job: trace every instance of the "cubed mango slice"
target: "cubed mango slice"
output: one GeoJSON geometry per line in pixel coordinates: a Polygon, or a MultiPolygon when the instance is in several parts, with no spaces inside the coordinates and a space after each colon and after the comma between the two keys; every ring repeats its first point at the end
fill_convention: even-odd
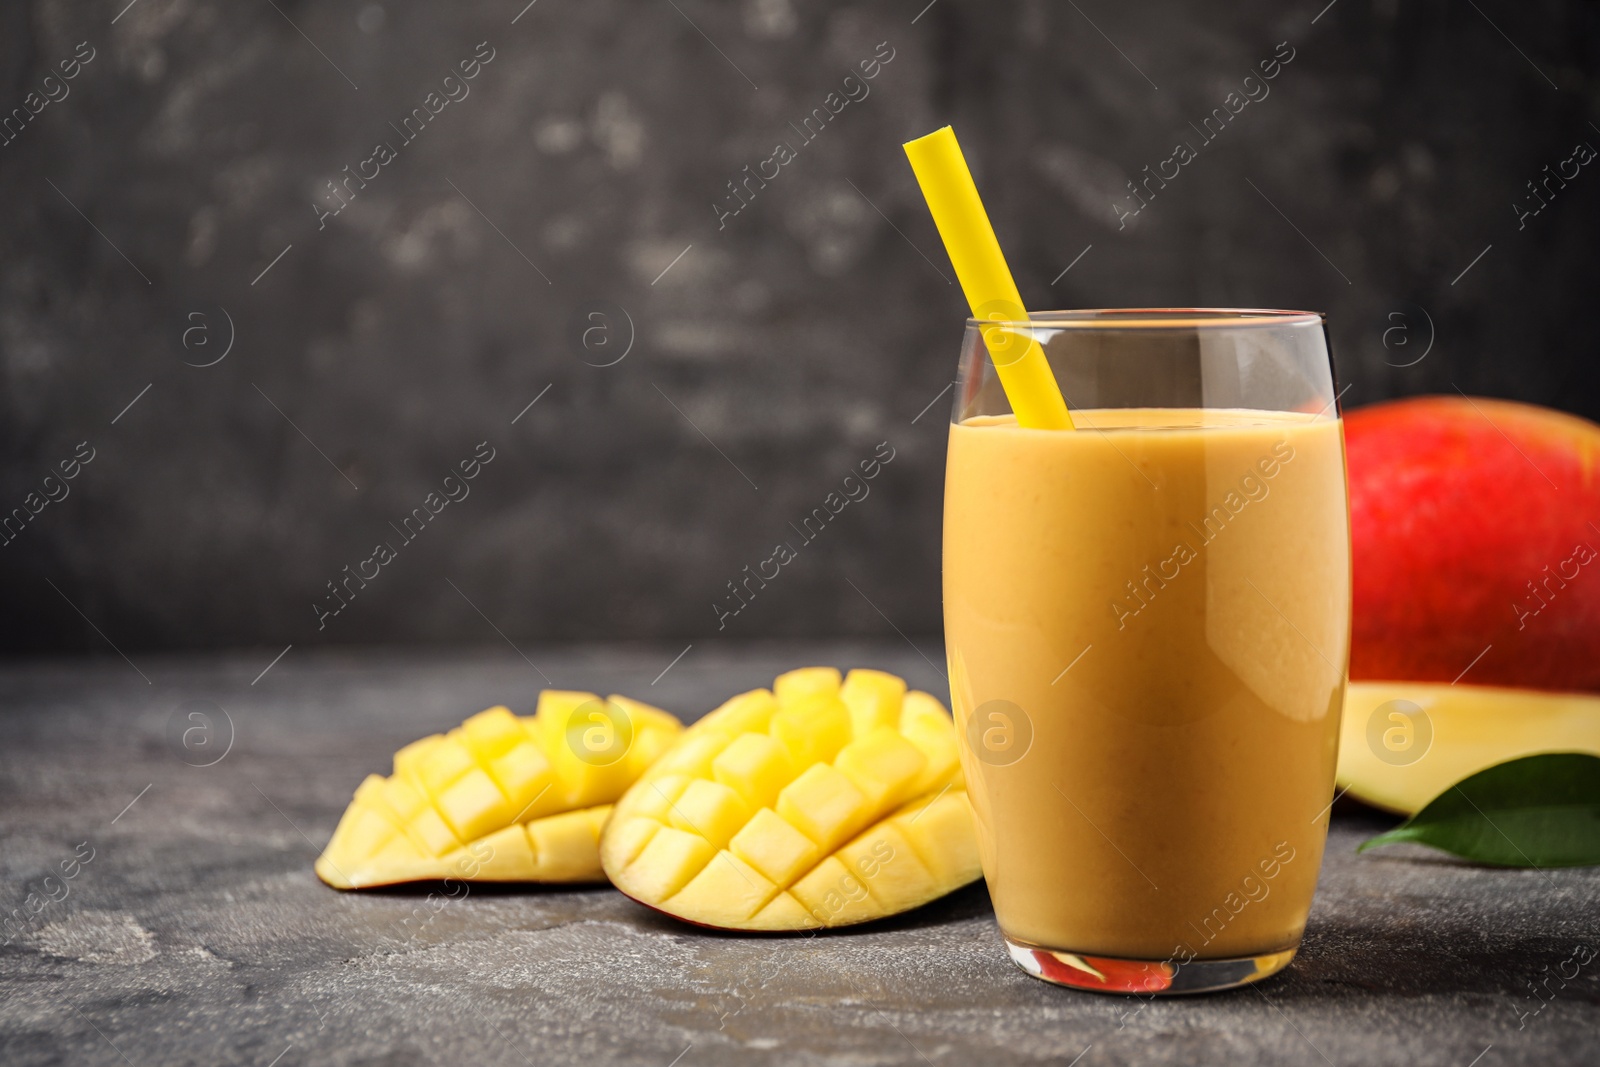
{"type": "MultiPolygon", "coordinates": [[[[493,707],[468,718],[459,728],[406,745],[394,756],[394,773],[386,778],[372,774],[362,783],[314,869],[330,887],[349,889],[444,878],[478,881],[582,882],[604,880],[599,858],[599,837],[613,804],[682,734],[682,726],[671,714],[626,698],[552,690],[542,693],[535,716],[519,717],[504,707],[493,707]]],[[[741,823],[744,802],[735,792],[736,810],[703,817],[716,832],[731,837],[741,823]]],[[[660,806],[665,813],[692,782],[685,777],[660,806]]]]}
{"type": "Polygon", "coordinates": [[[975,831],[959,766],[951,717],[934,697],[907,689],[898,677],[875,671],[853,671],[844,679],[831,667],[795,670],[779,677],[772,688],[738,695],[688,729],[679,743],[619,799],[600,839],[604,872],[621,891],[646,905],[693,923],[726,929],[783,931],[838,926],[876,919],[915,908],[981,877],[975,831]]]}

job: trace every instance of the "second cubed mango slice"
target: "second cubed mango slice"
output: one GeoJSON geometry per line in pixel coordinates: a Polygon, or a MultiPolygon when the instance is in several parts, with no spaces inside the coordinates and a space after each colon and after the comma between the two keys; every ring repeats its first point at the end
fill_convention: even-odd
{"type": "Polygon", "coordinates": [[[535,716],[520,718],[504,707],[493,707],[468,718],[460,727],[416,741],[396,752],[391,776],[371,775],[362,783],[315,867],[318,877],[335,888],[350,889],[420,880],[571,882],[603,880],[598,851],[599,835],[615,801],[679,736],[683,727],[671,714],[620,696],[603,700],[590,693],[548,690],[541,694],[535,716]]]}

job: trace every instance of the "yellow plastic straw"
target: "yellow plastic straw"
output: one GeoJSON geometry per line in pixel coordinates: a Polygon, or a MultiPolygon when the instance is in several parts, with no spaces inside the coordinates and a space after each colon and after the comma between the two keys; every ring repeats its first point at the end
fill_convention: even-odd
{"type": "MultiPolygon", "coordinates": [[[[1026,322],[1027,314],[952,128],[948,126],[903,145],[975,319],[1026,322]]],[[[979,328],[1020,426],[1045,429],[1073,429],[1073,423],[1043,351],[1028,331],[1020,333],[992,323],[979,328]]]]}

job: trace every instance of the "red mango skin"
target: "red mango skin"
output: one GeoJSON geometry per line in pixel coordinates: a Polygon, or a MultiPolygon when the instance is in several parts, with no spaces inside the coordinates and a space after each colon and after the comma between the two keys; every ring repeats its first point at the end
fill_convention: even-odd
{"type": "Polygon", "coordinates": [[[1600,425],[1553,410],[1501,400],[1443,396],[1387,402],[1345,414],[1352,526],[1354,611],[1350,679],[1432,681],[1600,693],[1600,425]]]}

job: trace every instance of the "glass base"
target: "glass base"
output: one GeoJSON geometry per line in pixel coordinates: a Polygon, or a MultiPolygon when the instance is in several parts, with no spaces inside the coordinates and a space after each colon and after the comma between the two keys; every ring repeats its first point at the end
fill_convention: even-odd
{"type": "Polygon", "coordinates": [[[1175,995],[1211,992],[1238,987],[1262,980],[1282,970],[1293,958],[1297,949],[1230,959],[1199,959],[1186,962],[1142,960],[1077,954],[1025,944],[1005,937],[1011,959],[1026,972],[1045,981],[1075,989],[1119,995],[1175,995]]]}

